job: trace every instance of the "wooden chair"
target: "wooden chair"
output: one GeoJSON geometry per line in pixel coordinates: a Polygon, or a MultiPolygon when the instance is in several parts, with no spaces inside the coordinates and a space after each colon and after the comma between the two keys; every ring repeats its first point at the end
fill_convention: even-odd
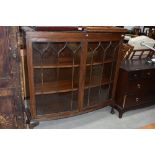
{"type": "Polygon", "coordinates": [[[134,50],[125,58],[130,59],[135,59],[133,60],[138,59],[149,59],[153,57],[154,51],[153,51],[150,49],[137,49],[139,50],[134,50]]]}
{"type": "Polygon", "coordinates": [[[133,49],[134,47],[128,44],[123,43],[120,50],[121,54],[120,55],[120,62],[122,62],[124,60],[128,59],[129,55],[133,52],[133,49]]]}
{"type": "Polygon", "coordinates": [[[121,49],[121,54],[120,58],[121,62],[128,59],[132,60],[143,59],[150,59],[154,57],[155,57],[154,51],[153,51],[150,49],[140,49],[134,50],[134,47],[128,44],[124,44],[126,43],[122,44],[121,49]]]}

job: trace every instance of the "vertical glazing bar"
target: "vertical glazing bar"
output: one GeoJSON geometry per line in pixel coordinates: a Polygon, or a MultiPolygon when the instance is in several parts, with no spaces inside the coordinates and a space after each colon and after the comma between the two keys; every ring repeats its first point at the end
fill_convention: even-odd
{"type": "Polygon", "coordinates": [[[105,66],[104,62],[107,50],[108,50],[109,47],[110,49],[111,44],[111,40],[105,49],[104,50],[104,46],[103,48],[101,43],[101,46],[104,51],[104,53],[102,59],[102,67],[101,76],[100,83],[99,96],[101,100],[101,92],[102,84],[102,80],[104,69],[104,64],[105,66]]]}
{"type": "Polygon", "coordinates": [[[74,77],[75,67],[74,69],[75,65],[74,67],[75,63],[75,55],[77,51],[81,48],[81,44],[73,51],[73,55],[72,68],[72,93],[70,105],[71,107],[71,111],[73,107],[73,103],[74,89],[74,77]]]}
{"type": "Polygon", "coordinates": [[[80,64],[79,73],[80,77],[79,75],[78,86],[79,84],[78,91],[78,110],[81,111],[83,110],[84,105],[85,85],[86,75],[85,77],[86,73],[86,64],[87,56],[88,52],[87,54],[88,46],[88,42],[86,41],[82,41],[81,44],[81,49],[79,55],[80,53],[80,64]]]}
{"type": "Polygon", "coordinates": [[[43,61],[45,52],[47,51],[50,46],[50,43],[45,43],[47,44],[45,48],[41,50],[42,49],[40,49],[36,46],[35,45],[33,46],[35,50],[39,52],[41,59],[40,65],[41,63],[40,67],[41,66],[40,70],[41,68],[41,91],[43,94],[43,89],[44,79],[43,81],[44,78],[43,69],[44,71],[43,66],[43,61]]]}
{"type": "MultiPolygon", "coordinates": [[[[59,66],[59,58],[61,53],[66,47],[68,43],[66,42],[64,46],[65,47],[63,47],[58,51],[57,56],[58,59],[57,64],[59,66]]],[[[57,80],[59,80],[59,68],[58,66],[57,69],[57,80]]]]}
{"type": "Polygon", "coordinates": [[[43,94],[43,87],[44,81],[43,78],[44,80],[43,67],[43,55],[41,55],[41,91],[43,94]]]}
{"type": "Polygon", "coordinates": [[[72,111],[73,99],[73,95],[74,81],[74,58],[75,54],[74,56],[75,53],[73,51],[73,55],[72,68],[72,89],[71,100],[70,105],[72,111]]]}
{"type": "Polygon", "coordinates": [[[93,64],[93,60],[94,54],[99,47],[100,47],[101,43],[100,41],[97,46],[92,52],[91,58],[90,71],[89,81],[88,90],[88,95],[87,106],[89,106],[90,100],[90,98],[91,86],[90,86],[92,78],[93,64]]]}
{"type": "Polygon", "coordinates": [[[114,70],[113,66],[114,68],[114,63],[115,63],[114,59],[116,51],[117,47],[118,48],[119,44],[117,45],[116,46],[116,47],[115,47],[112,59],[112,63],[110,75],[110,81],[108,91],[108,97],[110,94],[111,84],[112,78],[113,68],[114,70]]]}
{"type": "MultiPolygon", "coordinates": [[[[43,101],[45,96],[44,96],[44,68],[43,67],[44,64],[43,64],[43,61],[44,61],[44,55],[46,51],[48,50],[49,46],[50,45],[49,42],[46,42],[46,47],[42,51],[39,52],[41,53],[41,100],[43,101]]],[[[44,109],[44,108],[43,108],[44,109]]],[[[44,111],[44,110],[43,111],[44,111]]]]}
{"type": "MultiPolygon", "coordinates": [[[[58,51],[57,56],[57,65],[59,66],[59,58],[62,51],[63,53],[63,51],[66,47],[68,43],[66,42],[64,46],[58,51]]],[[[58,85],[60,83],[58,82],[59,80],[60,69],[58,66],[56,70],[57,78],[56,76],[57,82],[58,85]]],[[[61,112],[61,108],[60,110],[61,107],[59,103],[59,107],[60,111],[57,113],[61,112]]]]}

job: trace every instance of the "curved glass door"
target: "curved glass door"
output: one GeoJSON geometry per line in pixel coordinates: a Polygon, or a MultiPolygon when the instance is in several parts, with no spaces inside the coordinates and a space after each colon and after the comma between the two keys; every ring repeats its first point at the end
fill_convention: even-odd
{"type": "Polygon", "coordinates": [[[115,73],[116,59],[118,51],[118,42],[114,42],[110,41],[111,42],[106,41],[108,42],[88,42],[88,48],[86,66],[86,76],[85,83],[84,98],[84,102],[83,106],[84,108],[94,106],[95,106],[106,103],[104,102],[112,99],[112,92],[114,76],[115,73]]]}
{"type": "Polygon", "coordinates": [[[33,54],[33,61],[34,77],[35,93],[36,107],[36,111],[37,115],[41,115],[48,114],[65,112],[78,110],[78,88],[80,60],[81,44],[80,42],[33,42],[32,46],[33,54]]]}

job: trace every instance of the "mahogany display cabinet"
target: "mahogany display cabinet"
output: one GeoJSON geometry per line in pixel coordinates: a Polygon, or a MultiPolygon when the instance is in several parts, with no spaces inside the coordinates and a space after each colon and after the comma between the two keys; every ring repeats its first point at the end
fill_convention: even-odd
{"type": "Polygon", "coordinates": [[[62,31],[51,31],[31,29],[25,31],[25,36],[27,56],[28,71],[30,94],[30,108],[33,118],[42,120],[63,118],[91,111],[108,106],[112,105],[114,97],[119,65],[119,48],[123,39],[122,34],[127,31],[121,28],[111,27],[83,27],[82,29],[62,31]]]}

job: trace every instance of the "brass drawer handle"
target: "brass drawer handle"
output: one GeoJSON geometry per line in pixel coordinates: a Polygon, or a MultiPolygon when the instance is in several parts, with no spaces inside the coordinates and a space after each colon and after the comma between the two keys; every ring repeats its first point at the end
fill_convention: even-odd
{"type": "Polygon", "coordinates": [[[137,74],[134,74],[134,77],[137,77],[137,74]]]}
{"type": "Polygon", "coordinates": [[[147,75],[150,76],[152,74],[149,72],[147,72],[147,75]]]}
{"type": "Polygon", "coordinates": [[[136,102],[139,102],[139,98],[136,98],[136,102]]]}
{"type": "Polygon", "coordinates": [[[141,86],[140,83],[139,85],[138,83],[137,86],[140,90],[141,86]]]}

